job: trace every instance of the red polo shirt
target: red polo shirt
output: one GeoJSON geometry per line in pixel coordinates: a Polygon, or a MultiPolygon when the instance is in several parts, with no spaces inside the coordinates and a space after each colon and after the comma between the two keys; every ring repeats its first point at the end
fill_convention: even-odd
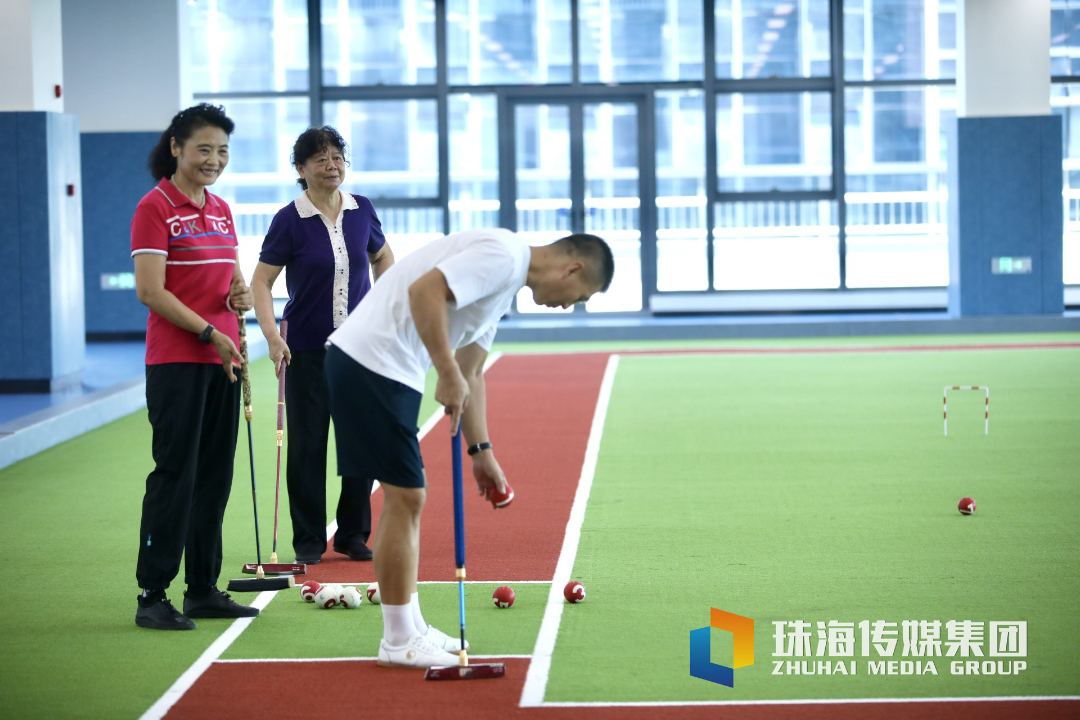
{"type": "MultiPolygon", "coordinates": [[[[163,179],[138,204],[132,222],[132,256],[145,253],[166,256],[165,289],[221,332],[229,336],[239,349],[238,323],[236,315],[227,310],[226,304],[237,259],[237,239],[230,208],[224,200],[206,191],[204,207],[199,208],[167,179],[163,179]]],[[[151,309],[148,320],[145,361],[147,365],[188,362],[221,364],[221,360],[213,345],[201,343],[195,333],[179,328],[151,309]]]]}

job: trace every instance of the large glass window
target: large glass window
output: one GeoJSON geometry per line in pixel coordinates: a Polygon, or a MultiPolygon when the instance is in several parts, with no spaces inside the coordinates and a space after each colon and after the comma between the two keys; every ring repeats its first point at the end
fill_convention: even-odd
{"type": "Polygon", "coordinates": [[[828,190],[832,185],[830,101],[828,93],[765,93],[718,95],[717,100],[717,141],[719,188],[721,192],[768,191],[779,190],[828,190]]]}
{"type": "Polygon", "coordinates": [[[322,0],[322,35],[323,81],[326,85],[431,84],[435,83],[435,0],[401,0],[397,2],[372,2],[365,0],[322,0]]]}
{"type": "Polygon", "coordinates": [[[451,232],[477,228],[486,228],[499,226],[498,135],[496,99],[495,95],[473,94],[453,94],[449,98],[450,141],[449,145],[450,165],[450,193],[449,204],[451,232]]]}
{"type": "MultiPolygon", "coordinates": [[[[619,269],[611,292],[588,303],[587,311],[638,311],[651,293],[824,288],[941,287],[948,283],[946,124],[956,114],[957,0],[712,0],[715,55],[705,59],[704,6],[696,0],[311,0],[201,0],[191,3],[193,85],[199,99],[224,102],[237,123],[232,164],[218,189],[232,203],[248,256],[275,211],[298,192],[287,159],[294,138],[311,120],[336,126],[351,146],[346,189],[371,197],[399,256],[445,232],[495,226],[510,216],[528,243],[548,242],[575,230],[595,231],[612,242],[619,269]],[[320,96],[308,87],[308,7],[319,6],[317,72],[323,84],[319,117],[309,118],[309,104],[320,96]],[[438,73],[437,21],[445,17],[446,69],[438,73]],[[832,26],[841,14],[843,58],[832,58],[832,26]],[[641,151],[656,173],[641,174],[641,151]],[[833,167],[840,150],[846,166],[833,167]]],[[[1080,153],[1077,89],[1062,76],[1080,75],[1080,0],[1051,0],[1052,105],[1065,121],[1065,282],[1080,283],[1080,153]]],[[[518,312],[549,312],[522,295],[518,312]]]]}
{"type": "Polygon", "coordinates": [[[704,94],[699,90],[661,92],[656,94],[657,250],[657,290],[662,291],[695,291],[708,289],[707,236],[704,131],[704,94]]]}
{"type": "MultiPolygon", "coordinates": [[[[550,243],[572,232],[571,210],[570,107],[564,104],[522,104],[514,106],[516,227],[520,236],[533,245],[550,243]]],[[[517,295],[517,310],[523,313],[550,313],[571,312],[571,309],[549,308],[533,303],[531,290],[524,288],[517,295]]]]}
{"type": "Polygon", "coordinates": [[[945,126],[949,118],[955,116],[955,92],[952,87],[853,88],[846,91],[847,285],[853,287],[943,286],[949,284],[945,126]]]}
{"type": "Polygon", "coordinates": [[[393,100],[389,101],[347,101],[324,103],[324,122],[335,127],[350,146],[350,166],[343,188],[373,198],[433,198],[438,196],[438,143],[435,100],[393,100]]]}
{"type": "Polygon", "coordinates": [[[849,80],[893,80],[955,78],[956,54],[956,0],[843,0],[845,76],[849,80]]]}
{"type": "Polygon", "coordinates": [[[717,290],[804,289],[837,288],[840,284],[838,255],[839,233],[835,201],[787,201],[718,203],[716,207],[716,224],[714,230],[714,283],[717,290]]]}
{"type": "Polygon", "coordinates": [[[308,38],[306,4],[305,0],[279,0],[275,2],[252,2],[248,0],[202,0],[190,4],[191,52],[191,86],[193,92],[291,91],[308,89],[308,38]]]}
{"type": "Polygon", "coordinates": [[[1064,216],[1063,277],[1066,284],[1080,285],[1080,84],[1052,84],[1051,89],[1051,101],[1053,112],[1062,117],[1063,133],[1063,188],[1064,216]]]}
{"type": "Polygon", "coordinates": [[[715,0],[716,30],[716,73],[719,78],[823,77],[830,75],[829,0],[715,0]]]}
{"type": "Polygon", "coordinates": [[[582,82],[620,82],[696,80],[703,78],[702,6],[699,0],[668,0],[664,2],[641,2],[637,0],[581,0],[579,4],[579,35],[581,46],[581,65],[580,74],[582,82]]]}
{"type": "Polygon", "coordinates": [[[530,2],[507,2],[503,0],[447,0],[447,36],[449,60],[448,74],[450,83],[458,85],[567,83],[571,81],[572,50],[569,42],[571,17],[570,0],[534,0],[530,2]]]}
{"type": "Polygon", "coordinates": [[[1080,76],[1080,0],[1051,0],[1051,76],[1080,76]]]}
{"type": "Polygon", "coordinates": [[[616,266],[619,270],[607,292],[596,295],[585,304],[589,311],[634,311],[642,308],[640,248],[641,244],[637,105],[629,103],[585,104],[583,113],[584,125],[585,232],[596,234],[606,239],[612,249],[616,266]]]}

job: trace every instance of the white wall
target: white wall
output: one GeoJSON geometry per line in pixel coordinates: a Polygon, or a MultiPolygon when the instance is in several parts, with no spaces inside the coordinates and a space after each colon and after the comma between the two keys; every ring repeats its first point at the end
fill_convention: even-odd
{"type": "Polygon", "coordinates": [[[64,99],[55,97],[55,86],[64,84],[61,32],[61,0],[0,0],[0,111],[42,111],[65,112],[64,99]]]}
{"type": "Polygon", "coordinates": [[[1050,0],[959,0],[957,7],[957,42],[958,52],[957,75],[958,117],[987,117],[1045,115],[1050,114],[1050,0]]]}
{"type": "Polygon", "coordinates": [[[68,112],[79,114],[81,132],[164,131],[175,113],[190,103],[190,95],[185,92],[180,38],[186,6],[185,0],[62,0],[63,22],[64,74],[67,80],[66,96],[68,112]]]}

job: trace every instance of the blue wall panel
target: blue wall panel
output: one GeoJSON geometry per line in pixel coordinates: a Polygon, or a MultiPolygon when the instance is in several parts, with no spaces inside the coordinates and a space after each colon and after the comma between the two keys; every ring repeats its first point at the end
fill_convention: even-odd
{"type": "Polygon", "coordinates": [[[118,333],[145,332],[148,312],[146,307],[139,302],[134,290],[101,290],[100,278],[103,273],[133,272],[133,262],[130,255],[130,224],[138,201],[156,185],[147,168],[147,159],[161,133],[130,132],[126,133],[84,133],[81,137],[83,186],[83,221],[85,289],[87,314],[86,329],[87,333],[118,333]]]}
{"type": "Polygon", "coordinates": [[[31,112],[15,112],[18,143],[15,161],[19,179],[17,190],[19,209],[18,241],[21,245],[19,291],[22,298],[22,314],[23,322],[20,343],[23,349],[21,371],[17,377],[28,379],[52,379],[50,263],[50,244],[48,176],[49,162],[45,113],[31,112]]]}
{"type": "Polygon", "coordinates": [[[79,182],[78,118],[72,115],[41,112],[0,113],[0,203],[5,231],[0,246],[0,281],[4,290],[0,304],[5,339],[0,374],[5,389],[12,389],[8,383],[30,382],[43,384],[43,390],[77,381],[85,360],[84,303],[82,262],[81,205],[76,198],[67,196],[67,185],[79,182]]]}
{"type": "Polygon", "coordinates": [[[0,113],[0,295],[0,338],[6,339],[0,342],[0,377],[7,377],[13,372],[22,372],[22,297],[18,289],[21,284],[21,252],[18,189],[19,182],[16,150],[18,143],[16,113],[0,113]]]}
{"type": "Polygon", "coordinates": [[[950,313],[963,315],[1045,314],[1063,312],[1062,246],[1063,238],[1061,117],[1051,116],[995,118],[962,118],[955,121],[949,140],[950,238],[950,313]],[[992,274],[992,259],[996,257],[1031,257],[1031,272],[1024,274],[992,274]]]}

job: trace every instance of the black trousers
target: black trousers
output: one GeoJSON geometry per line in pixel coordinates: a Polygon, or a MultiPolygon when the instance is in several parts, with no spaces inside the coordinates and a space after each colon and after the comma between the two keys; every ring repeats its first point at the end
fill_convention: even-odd
{"type": "Polygon", "coordinates": [[[165,590],[178,574],[182,556],[185,560],[185,582],[192,586],[216,585],[222,564],[222,520],[231,489],[239,418],[240,382],[230,383],[220,364],[174,363],[146,366],[146,394],[149,420],[153,430],[152,450],[155,467],[147,478],[142,508],[137,574],[139,587],[149,590],[165,590]]]}
{"type": "MultiPolygon", "coordinates": [[[[293,352],[286,373],[286,411],[288,435],[287,481],[293,530],[293,547],[295,552],[304,554],[321,553],[326,549],[326,477],[327,449],[330,420],[328,391],[323,368],[326,349],[320,349],[293,352]]],[[[371,530],[371,498],[372,480],[344,475],[336,515],[338,526],[335,538],[335,545],[347,545],[355,537],[367,543],[371,530]]]]}

